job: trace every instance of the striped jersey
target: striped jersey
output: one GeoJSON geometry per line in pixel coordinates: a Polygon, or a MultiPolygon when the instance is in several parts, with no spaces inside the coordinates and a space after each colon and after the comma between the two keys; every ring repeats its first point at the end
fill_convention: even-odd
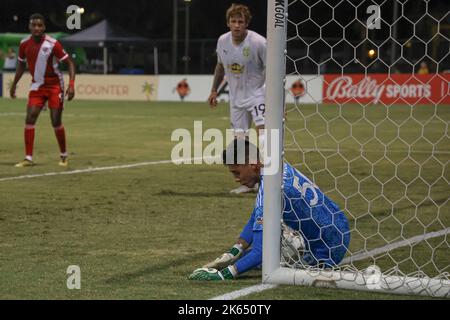
{"type": "Polygon", "coordinates": [[[43,35],[38,43],[35,41],[31,35],[21,41],[19,49],[19,53],[18,60],[22,62],[27,62],[32,78],[32,82],[30,90],[37,90],[44,85],[59,85],[63,88],[63,77],[58,68],[59,62],[68,58],[68,55],[63,48],[59,41],[47,35],[43,35]]]}

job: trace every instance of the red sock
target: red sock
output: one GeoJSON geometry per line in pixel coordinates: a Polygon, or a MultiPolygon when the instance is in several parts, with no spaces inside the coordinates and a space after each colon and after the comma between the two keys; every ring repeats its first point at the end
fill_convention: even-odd
{"type": "Polygon", "coordinates": [[[61,126],[54,128],[56,137],[58,142],[61,154],[62,155],[66,155],[66,143],[65,134],[65,130],[63,125],[59,125],[61,126]]]}
{"type": "Polygon", "coordinates": [[[25,127],[24,132],[25,148],[25,152],[27,157],[32,157],[33,151],[34,140],[35,134],[35,127],[34,125],[26,124],[25,127]]]}

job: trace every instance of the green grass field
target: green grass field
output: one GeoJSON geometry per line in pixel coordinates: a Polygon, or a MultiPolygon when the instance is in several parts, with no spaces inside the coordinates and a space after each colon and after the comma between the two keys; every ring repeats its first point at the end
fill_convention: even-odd
{"type": "MultiPolygon", "coordinates": [[[[231,196],[228,191],[237,186],[223,165],[195,165],[149,164],[135,167],[65,175],[51,175],[11,180],[5,178],[168,160],[175,143],[170,140],[173,129],[184,128],[193,131],[193,120],[203,120],[203,129],[212,128],[227,129],[229,125],[227,105],[222,104],[212,112],[206,104],[180,103],[100,102],[78,101],[67,103],[64,118],[70,155],[70,168],[58,168],[58,148],[47,111],[42,113],[37,125],[34,159],[38,164],[31,168],[14,169],[13,164],[23,158],[23,124],[25,109],[25,100],[0,99],[0,299],[207,299],[262,282],[260,271],[253,271],[238,280],[218,283],[193,282],[186,279],[191,271],[230,248],[252,210],[255,195],[231,196]],[[68,290],[66,270],[69,265],[78,265],[81,269],[81,290],[68,290]]],[[[447,128],[450,117],[450,106],[409,108],[399,107],[386,108],[349,106],[341,109],[329,106],[306,106],[300,111],[291,106],[287,114],[290,131],[286,136],[288,160],[295,163],[345,209],[355,229],[350,251],[376,248],[394,240],[403,229],[405,237],[450,227],[449,188],[450,173],[448,164],[450,145],[447,128]],[[363,116],[376,124],[377,130],[363,120],[363,116]],[[363,179],[372,173],[381,180],[363,179]],[[434,143],[435,158],[428,157],[432,147],[434,143]],[[387,197],[378,197],[382,187],[387,197]],[[387,114],[393,121],[383,121],[387,114]],[[424,196],[430,186],[431,196],[424,196]],[[404,135],[403,140],[397,139],[398,133],[404,135]],[[378,135],[378,140],[370,139],[371,135],[378,135]],[[404,143],[412,143],[411,151],[404,143]],[[390,145],[385,151],[382,144],[390,145]],[[408,200],[401,196],[406,192],[408,200]],[[369,202],[377,205],[369,208],[369,202]]],[[[418,260],[419,267],[432,273],[437,269],[449,272],[450,259],[448,239],[441,237],[380,258],[376,263],[389,269],[394,261],[403,261],[405,273],[416,269],[410,259],[418,260]],[[438,257],[436,266],[429,263],[431,255],[438,257]]],[[[401,299],[418,297],[287,286],[247,296],[243,299],[401,299]]]]}

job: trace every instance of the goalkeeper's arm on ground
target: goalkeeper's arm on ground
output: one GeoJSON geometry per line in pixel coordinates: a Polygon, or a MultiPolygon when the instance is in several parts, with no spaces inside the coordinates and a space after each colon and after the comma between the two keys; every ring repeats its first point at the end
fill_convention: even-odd
{"type": "Polygon", "coordinates": [[[228,280],[233,279],[239,275],[250,270],[259,266],[262,262],[262,231],[252,231],[252,248],[245,253],[234,265],[230,265],[220,270],[213,268],[200,268],[196,270],[190,275],[189,279],[194,280],[228,280]]]}
{"type": "Polygon", "coordinates": [[[203,268],[212,268],[220,270],[233,264],[244,254],[245,250],[252,244],[253,238],[253,230],[254,218],[252,214],[247,223],[244,227],[236,243],[228,252],[224,253],[219,257],[213,261],[208,263],[203,266],[203,268]]]}
{"type": "Polygon", "coordinates": [[[201,280],[221,280],[220,274],[221,272],[225,273],[227,279],[236,277],[237,275],[260,265],[262,260],[262,231],[253,231],[254,223],[254,214],[252,214],[242,231],[236,244],[231,248],[229,252],[223,254],[213,261],[196,270],[191,274],[190,279],[201,280]],[[246,249],[252,245],[252,249],[246,251],[246,249]],[[255,236],[255,232],[261,234],[255,236]],[[233,265],[235,262],[240,266],[233,265]]]}
{"type": "Polygon", "coordinates": [[[253,236],[252,247],[248,252],[233,265],[235,269],[237,274],[242,274],[261,265],[262,261],[262,244],[263,240],[262,231],[252,231],[253,236]]]}

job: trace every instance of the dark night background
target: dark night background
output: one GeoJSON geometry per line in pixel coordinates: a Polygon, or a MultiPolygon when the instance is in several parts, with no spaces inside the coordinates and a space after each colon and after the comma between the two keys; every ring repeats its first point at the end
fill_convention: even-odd
{"type": "MultiPolygon", "coordinates": [[[[1,18],[0,27],[0,32],[27,32],[27,20],[30,14],[37,12],[43,13],[48,19],[48,31],[60,31],[65,28],[65,16],[61,15],[71,3],[85,8],[86,12],[83,16],[84,28],[104,18],[137,34],[151,38],[171,38],[172,34],[173,0],[130,0],[126,1],[118,0],[87,0],[83,1],[75,0],[1,0],[0,5],[1,18]],[[13,22],[13,15],[20,17],[18,22],[13,22]]],[[[190,2],[191,38],[214,38],[226,31],[225,16],[226,9],[233,3],[242,3],[248,5],[253,15],[251,26],[256,32],[265,33],[266,23],[266,1],[262,0],[245,1],[209,0],[194,0],[190,2]]],[[[180,36],[183,36],[184,18],[184,0],[179,0],[180,36]]]]}
{"type": "MultiPolygon", "coordinates": [[[[369,41],[365,40],[365,28],[360,23],[351,21],[356,16],[363,21],[369,16],[364,10],[374,2],[366,0],[351,0],[344,2],[336,0],[328,0],[327,3],[335,7],[334,20],[347,27],[344,35],[341,27],[334,22],[326,24],[332,20],[330,7],[323,3],[316,5],[314,0],[295,1],[289,8],[289,17],[294,23],[289,24],[289,38],[293,37],[288,44],[289,52],[298,57],[309,56],[304,59],[288,61],[288,72],[292,72],[297,68],[306,73],[340,72],[344,65],[348,72],[359,72],[369,66],[369,72],[385,72],[391,60],[391,65],[401,72],[408,72],[418,64],[421,57],[428,56],[432,58],[427,60],[434,72],[438,67],[446,69],[450,68],[448,55],[450,31],[449,0],[429,0],[427,9],[426,2],[421,0],[398,1],[405,4],[400,9],[409,20],[402,18],[397,22],[398,41],[395,45],[395,58],[390,57],[392,41],[387,41],[392,23],[393,1],[374,1],[381,4],[381,15],[383,20],[382,29],[378,31],[369,31],[369,41]],[[373,64],[366,54],[368,49],[377,47],[378,62],[373,64]],[[440,34],[436,35],[432,27],[438,23],[432,19],[440,20],[440,34]],[[310,13],[314,21],[297,24],[307,18],[310,13]],[[346,64],[355,59],[359,62],[352,66],[346,64]],[[322,37],[317,41],[320,32],[318,26],[322,26],[322,37]],[[306,54],[307,43],[312,51],[306,54]],[[335,61],[327,62],[332,54],[335,61]],[[423,13],[428,10],[429,16],[423,17],[423,13]],[[297,35],[304,39],[299,41],[297,35]],[[415,31],[412,23],[416,23],[415,31]],[[435,42],[430,41],[436,36],[435,42]],[[346,42],[340,42],[345,37],[346,42]]],[[[208,74],[213,72],[216,59],[214,54],[217,37],[228,30],[225,21],[225,10],[235,1],[221,0],[192,0],[189,5],[190,26],[188,64],[184,58],[185,42],[185,1],[178,0],[178,33],[176,65],[172,64],[173,34],[173,0],[131,0],[127,1],[111,0],[42,0],[38,1],[22,0],[1,0],[0,5],[0,33],[9,32],[28,32],[27,24],[29,15],[38,11],[47,17],[47,32],[63,31],[69,33],[75,33],[66,29],[66,8],[73,3],[84,8],[85,12],[82,16],[82,28],[84,29],[104,19],[133,33],[153,40],[152,46],[147,48],[135,48],[133,59],[124,59],[129,49],[124,47],[111,48],[114,64],[113,73],[121,67],[142,67],[148,73],[153,73],[152,54],[154,46],[158,48],[159,68],[160,73],[195,73],[208,74]]],[[[253,15],[253,19],[249,28],[265,36],[266,32],[266,23],[267,1],[259,0],[243,0],[238,2],[248,5],[253,15]]],[[[101,51],[87,50],[89,57],[96,57],[101,51]]]]}

